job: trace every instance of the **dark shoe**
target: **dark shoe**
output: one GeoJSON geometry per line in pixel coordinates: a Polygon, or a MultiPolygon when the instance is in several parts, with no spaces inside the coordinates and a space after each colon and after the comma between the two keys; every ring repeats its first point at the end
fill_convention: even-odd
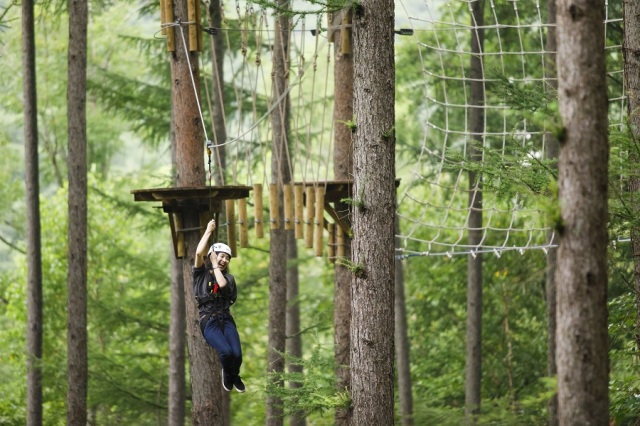
{"type": "Polygon", "coordinates": [[[238,375],[234,376],[233,377],[233,387],[235,387],[236,391],[241,393],[245,392],[246,388],[240,376],[238,375]]]}
{"type": "Polygon", "coordinates": [[[231,376],[226,374],[223,368],[222,371],[222,385],[224,390],[228,392],[232,391],[234,381],[233,380],[231,376]]]}

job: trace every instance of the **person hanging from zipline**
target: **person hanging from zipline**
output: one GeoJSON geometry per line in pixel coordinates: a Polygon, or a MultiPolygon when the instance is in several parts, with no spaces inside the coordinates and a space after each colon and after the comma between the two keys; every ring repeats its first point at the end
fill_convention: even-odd
{"type": "Polygon", "coordinates": [[[206,342],[217,351],[222,367],[222,383],[224,390],[231,391],[233,387],[239,392],[244,392],[246,388],[240,376],[240,369],[242,362],[242,353],[240,340],[236,325],[230,311],[230,306],[235,303],[237,296],[236,278],[228,272],[228,267],[232,257],[231,249],[228,245],[219,242],[215,243],[208,248],[210,238],[216,227],[215,219],[208,222],[207,227],[196,249],[194,265],[192,272],[194,296],[198,305],[199,325],[206,342]]]}

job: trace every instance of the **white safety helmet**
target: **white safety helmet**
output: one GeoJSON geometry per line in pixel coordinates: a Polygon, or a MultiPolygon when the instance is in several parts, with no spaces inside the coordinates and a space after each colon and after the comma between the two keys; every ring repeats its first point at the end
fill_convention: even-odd
{"type": "Polygon", "coordinates": [[[210,248],[207,254],[208,257],[212,252],[218,253],[220,252],[228,254],[230,258],[232,257],[232,253],[230,247],[227,245],[223,243],[214,243],[210,248]]]}

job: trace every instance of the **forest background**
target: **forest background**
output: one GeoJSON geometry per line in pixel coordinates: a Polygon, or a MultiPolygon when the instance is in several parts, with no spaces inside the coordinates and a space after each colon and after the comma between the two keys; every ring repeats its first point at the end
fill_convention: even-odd
{"type": "MultiPolygon", "coordinates": [[[[169,186],[171,178],[169,65],[163,41],[154,38],[160,21],[147,3],[114,2],[92,3],[89,33],[88,103],[89,211],[89,408],[97,424],[163,424],[167,416],[169,257],[172,253],[166,218],[158,209],[133,203],[130,189],[169,186]],[[117,99],[104,87],[120,87],[117,99]]],[[[484,262],[483,381],[483,423],[545,424],[547,400],[553,392],[554,380],[546,378],[545,256],[542,251],[508,252],[484,262]]],[[[66,215],[66,16],[64,8],[51,1],[38,5],[36,26],[38,81],[44,304],[44,416],[47,424],[64,424],[66,383],[66,215]]],[[[0,2],[0,148],[0,186],[4,201],[0,206],[0,378],[0,424],[25,424],[26,376],[25,340],[26,308],[25,208],[22,120],[19,7],[14,3],[0,2]]],[[[466,256],[413,258],[403,261],[416,424],[460,424],[464,415],[465,326],[466,314],[466,256]]],[[[235,309],[245,353],[243,373],[252,392],[232,398],[232,424],[264,424],[268,299],[268,240],[253,239],[232,264],[241,294],[235,309]]],[[[301,286],[300,300],[306,372],[317,388],[317,406],[308,415],[309,424],[331,424],[334,399],[332,353],[332,267],[326,260],[300,249],[301,286]]],[[[640,411],[639,390],[634,337],[636,316],[630,248],[623,242],[610,249],[609,265],[610,381],[611,415],[622,424],[632,424],[640,411]]],[[[413,48],[399,40],[396,50],[397,110],[407,111],[420,102],[410,90],[413,48]]],[[[396,175],[401,178],[415,160],[419,125],[401,116],[396,175]]],[[[625,234],[630,222],[613,196],[611,221],[612,241],[625,234]]],[[[618,175],[627,168],[624,156],[611,155],[618,175]]],[[[612,150],[624,151],[624,132],[612,141],[612,150]]]]}

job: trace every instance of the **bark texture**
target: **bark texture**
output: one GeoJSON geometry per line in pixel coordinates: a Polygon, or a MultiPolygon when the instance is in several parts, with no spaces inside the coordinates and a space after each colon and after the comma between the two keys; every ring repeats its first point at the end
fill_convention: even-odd
{"type": "Polygon", "coordinates": [[[86,81],[88,8],[86,0],[70,0],[68,4],[69,12],[68,83],[67,89],[68,159],[68,260],[67,287],[68,294],[67,315],[67,382],[67,425],[85,425],[87,420],[88,357],[87,352],[87,149],[86,126],[86,81]]]}
{"type": "Polygon", "coordinates": [[[390,425],[394,423],[394,344],[392,331],[394,326],[394,246],[395,176],[395,126],[394,10],[394,3],[390,0],[365,0],[354,9],[354,112],[357,122],[354,143],[354,198],[357,206],[353,211],[353,244],[354,280],[352,285],[351,359],[352,425],[390,425]]]}
{"type": "MultiPolygon", "coordinates": [[[[285,351],[287,284],[286,262],[287,258],[287,235],[290,231],[284,230],[283,185],[291,183],[291,173],[288,160],[288,147],[287,140],[290,128],[290,100],[287,94],[271,115],[272,133],[272,141],[271,182],[278,185],[278,210],[277,215],[278,229],[272,229],[270,239],[270,266],[268,360],[267,374],[284,372],[284,360],[281,354],[285,351]]],[[[273,101],[279,99],[288,88],[290,28],[289,18],[283,14],[276,17],[273,59],[273,101]]],[[[267,395],[267,426],[278,426],[283,424],[283,412],[280,399],[272,395],[267,395]]],[[[283,382],[269,377],[270,384],[283,387],[283,382]]],[[[289,8],[289,1],[279,1],[279,6],[284,10],[289,8]]]]}
{"type": "MultiPolygon", "coordinates": [[[[474,255],[468,254],[467,277],[467,298],[465,392],[465,414],[469,423],[473,422],[475,415],[479,414],[481,401],[482,343],[482,303],[483,297],[482,254],[478,253],[474,255]]],[[[485,99],[484,74],[482,54],[484,53],[484,0],[471,3],[472,14],[471,31],[470,95],[469,126],[472,138],[469,150],[469,155],[471,162],[482,163],[483,156],[482,149],[484,140],[483,136],[485,129],[485,115],[484,111],[485,99]]],[[[482,204],[482,175],[474,171],[469,171],[469,225],[468,236],[469,246],[474,248],[480,245],[483,237],[482,227],[483,223],[482,204]]]]}
{"type": "MultiPolygon", "coordinates": [[[[223,144],[227,140],[226,123],[224,109],[224,60],[225,46],[224,37],[220,36],[210,37],[211,42],[212,60],[211,101],[214,133],[213,134],[213,145],[223,144]]],[[[226,162],[226,146],[221,146],[213,149],[211,161],[211,170],[216,186],[224,185],[225,180],[226,162]]],[[[222,28],[222,21],[221,0],[212,0],[209,6],[209,20],[211,28],[222,28]]]]}
{"type": "Polygon", "coordinates": [[[608,215],[607,194],[609,149],[607,135],[607,102],[604,43],[604,2],[600,0],[578,1],[559,0],[557,4],[557,23],[559,105],[564,127],[559,164],[559,189],[561,220],[556,278],[557,288],[557,350],[559,423],[563,425],[605,425],[609,423],[607,305],[607,223],[608,215]]]}
{"type": "Polygon", "coordinates": [[[182,426],[185,422],[186,381],[185,368],[186,355],[185,351],[186,341],[185,301],[183,287],[184,280],[181,261],[175,258],[173,251],[173,244],[170,248],[171,283],[169,343],[169,387],[168,422],[169,426],[182,426]]]}
{"type": "MultiPolygon", "coordinates": [[[[637,138],[640,133],[640,115],[638,109],[640,105],[640,6],[638,2],[624,1],[624,41],[623,45],[624,63],[624,78],[628,100],[627,106],[630,126],[633,133],[637,138]]],[[[633,261],[634,282],[637,310],[636,317],[636,331],[635,336],[637,349],[640,353],[640,230],[639,226],[633,226],[631,232],[631,241],[633,261]]],[[[639,200],[640,190],[640,170],[637,168],[630,179],[629,190],[632,194],[632,207],[636,218],[640,216],[640,204],[639,200]]],[[[630,153],[631,164],[638,165],[639,155],[635,154],[637,150],[630,153]]]]}
{"type": "MultiPolygon", "coordinates": [[[[203,186],[205,181],[203,125],[200,118],[191,77],[195,80],[197,94],[200,92],[199,81],[198,57],[196,52],[185,52],[182,41],[182,32],[176,27],[176,49],[171,56],[172,97],[176,142],[176,183],[178,187],[186,187],[203,186]]],[[[223,424],[222,405],[221,368],[215,351],[205,343],[199,328],[197,307],[194,298],[192,284],[192,270],[196,248],[201,236],[201,232],[194,231],[185,233],[185,247],[187,255],[182,260],[182,267],[186,320],[186,331],[189,360],[192,401],[191,421],[193,425],[223,424]]],[[[173,0],[175,21],[188,22],[186,0],[173,0]]],[[[183,217],[185,229],[197,229],[200,225],[199,211],[186,211],[183,217]]],[[[184,27],[185,37],[188,30],[184,27]]]]}
{"type": "Polygon", "coordinates": [[[40,222],[38,138],[35,47],[34,20],[34,5],[32,0],[23,0],[22,5],[22,60],[24,115],[25,192],[26,204],[26,230],[28,274],[27,281],[27,425],[32,426],[41,425],[43,409],[42,371],[40,364],[42,357],[42,299],[41,227],[40,222]]]}
{"type": "MultiPolygon", "coordinates": [[[[413,415],[412,382],[410,368],[410,345],[408,335],[408,328],[406,314],[406,307],[403,265],[401,260],[395,260],[395,337],[397,364],[398,387],[400,406],[400,419],[402,426],[413,426],[414,422],[413,415]]],[[[395,225],[395,232],[397,236],[401,234],[399,218],[396,214],[395,225]]],[[[401,242],[396,238],[396,246],[401,242]]]]}
{"type": "MultiPolygon", "coordinates": [[[[297,264],[298,253],[295,235],[292,231],[287,231],[287,256],[288,263],[286,276],[287,282],[286,327],[286,353],[295,357],[301,358],[303,353],[302,346],[302,337],[300,333],[300,315],[299,292],[299,272],[297,264]]],[[[298,412],[290,415],[290,426],[302,426],[306,425],[306,419],[304,413],[298,412]]],[[[287,367],[289,373],[303,373],[303,367],[296,363],[289,363],[287,367]]],[[[291,381],[288,386],[292,389],[300,388],[303,383],[291,381]]]]}
{"type": "MultiPolygon", "coordinates": [[[[351,129],[344,123],[353,120],[353,55],[343,51],[342,32],[338,31],[334,37],[335,52],[334,61],[334,126],[335,132],[334,163],[334,176],[336,180],[351,180],[353,176],[353,149],[351,129]]],[[[347,267],[335,262],[334,271],[334,348],[336,387],[338,391],[350,391],[350,373],[349,369],[350,355],[351,291],[352,275],[347,267]]],[[[334,420],[335,426],[349,426],[351,419],[351,409],[338,408],[335,413],[334,420]]],[[[351,225],[351,214],[349,205],[337,201],[334,206],[336,212],[347,224],[351,225]]],[[[344,15],[350,12],[350,9],[345,9],[333,15],[334,26],[342,24],[344,15]]],[[[351,260],[351,241],[345,231],[345,259],[351,260]]],[[[351,29],[342,29],[346,31],[350,36],[351,29]]],[[[348,37],[349,45],[351,45],[351,37],[348,37]]]]}

